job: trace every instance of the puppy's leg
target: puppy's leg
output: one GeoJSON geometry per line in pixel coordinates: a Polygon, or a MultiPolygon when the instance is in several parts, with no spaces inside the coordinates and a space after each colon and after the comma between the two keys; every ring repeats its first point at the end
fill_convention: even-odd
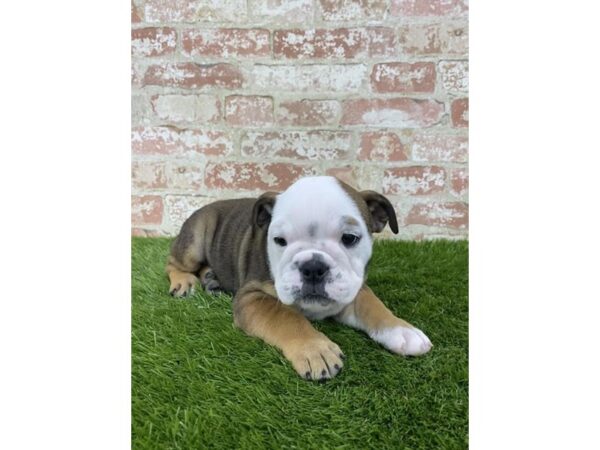
{"type": "Polygon", "coordinates": [[[179,234],[172,244],[170,254],[166,268],[170,281],[169,293],[176,297],[184,297],[193,292],[194,287],[198,280],[197,274],[201,269],[207,265],[206,261],[204,241],[211,236],[214,230],[214,221],[202,214],[202,210],[199,210],[190,217],[183,225],[179,234]]]}
{"type": "Polygon", "coordinates": [[[299,375],[306,379],[321,380],[334,377],[343,368],[343,355],[339,347],[322,333],[318,332],[302,314],[291,307],[283,304],[277,299],[275,290],[272,283],[249,282],[240,289],[235,296],[233,305],[234,323],[249,335],[261,338],[268,344],[278,347],[290,362],[299,375]]]}
{"type": "Polygon", "coordinates": [[[198,280],[198,278],[194,274],[195,270],[181,270],[178,266],[176,262],[168,262],[166,269],[170,281],[169,294],[175,297],[185,297],[193,293],[194,287],[198,280]]]}
{"type": "Polygon", "coordinates": [[[405,355],[420,355],[428,352],[433,345],[424,333],[407,322],[395,316],[367,286],[363,286],[354,301],[335,317],[340,322],[367,332],[371,338],[378,342],[393,352],[405,355]]]}

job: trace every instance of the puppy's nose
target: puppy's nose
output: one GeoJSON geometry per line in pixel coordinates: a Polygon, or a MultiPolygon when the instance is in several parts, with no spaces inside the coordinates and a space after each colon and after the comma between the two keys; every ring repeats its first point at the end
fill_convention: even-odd
{"type": "Polygon", "coordinates": [[[308,282],[315,283],[321,282],[329,271],[329,267],[323,262],[315,259],[312,259],[302,264],[299,268],[301,274],[304,282],[308,282]]]}

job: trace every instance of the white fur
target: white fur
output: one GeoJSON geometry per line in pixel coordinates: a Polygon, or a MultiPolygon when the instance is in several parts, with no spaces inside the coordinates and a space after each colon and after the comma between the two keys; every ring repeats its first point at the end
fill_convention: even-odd
{"type": "Polygon", "coordinates": [[[356,204],[333,177],[310,177],[300,179],[277,197],[269,226],[267,249],[270,269],[278,296],[283,303],[288,305],[294,303],[294,292],[302,287],[301,277],[298,266],[318,254],[329,267],[331,280],[325,284],[325,291],[333,301],[323,306],[318,303],[301,303],[296,305],[310,318],[324,318],[338,313],[343,306],[353,301],[363,283],[365,267],[371,256],[372,248],[372,240],[362,216],[356,204]],[[341,235],[346,232],[351,232],[361,236],[360,242],[351,248],[346,248],[341,242],[341,235]],[[274,243],[274,237],[283,237],[287,242],[287,246],[283,247],[274,243]],[[357,225],[347,225],[342,218],[353,218],[357,225]],[[314,228],[314,236],[310,236],[310,228],[314,228]]]}
{"type": "Polygon", "coordinates": [[[406,355],[421,355],[428,352],[432,347],[430,340],[422,331],[416,328],[405,327],[397,326],[398,327],[389,328],[368,333],[370,337],[392,351],[399,354],[406,355]]]}
{"type": "Polygon", "coordinates": [[[368,330],[366,326],[358,320],[354,313],[343,314],[336,318],[338,321],[354,328],[367,332],[371,338],[393,352],[404,355],[420,355],[428,352],[432,347],[430,340],[420,329],[413,327],[405,327],[399,326],[373,331],[368,330]]]}

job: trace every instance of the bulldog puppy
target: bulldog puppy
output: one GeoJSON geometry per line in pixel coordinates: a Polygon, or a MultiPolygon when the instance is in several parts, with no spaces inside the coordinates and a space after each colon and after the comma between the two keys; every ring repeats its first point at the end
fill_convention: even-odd
{"type": "Polygon", "coordinates": [[[365,283],[367,265],[372,253],[372,233],[381,232],[387,223],[395,234],[399,231],[393,206],[384,196],[372,191],[359,192],[336,178],[323,176],[300,179],[281,194],[268,192],[256,199],[242,199],[218,201],[195,212],[183,225],[180,233],[173,243],[166,270],[170,280],[170,293],[178,298],[190,294],[198,280],[207,292],[225,291],[234,294],[233,305],[234,324],[250,335],[258,337],[281,350],[297,372],[306,379],[327,379],[335,376],[342,369],[344,356],[339,346],[313,327],[309,321],[329,317],[365,332],[373,339],[391,351],[403,355],[420,355],[429,351],[433,345],[423,332],[391,313],[365,283]]]}

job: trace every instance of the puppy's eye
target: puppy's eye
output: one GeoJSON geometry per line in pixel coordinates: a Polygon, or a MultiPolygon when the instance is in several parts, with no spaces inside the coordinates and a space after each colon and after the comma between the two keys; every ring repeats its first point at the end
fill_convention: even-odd
{"type": "Polygon", "coordinates": [[[359,241],[361,237],[353,234],[345,233],[344,235],[343,233],[341,240],[344,246],[348,247],[352,247],[356,245],[359,241]]]}
{"type": "Polygon", "coordinates": [[[285,246],[287,245],[287,241],[283,238],[279,237],[275,237],[274,240],[275,243],[280,246],[285,246]]]}

